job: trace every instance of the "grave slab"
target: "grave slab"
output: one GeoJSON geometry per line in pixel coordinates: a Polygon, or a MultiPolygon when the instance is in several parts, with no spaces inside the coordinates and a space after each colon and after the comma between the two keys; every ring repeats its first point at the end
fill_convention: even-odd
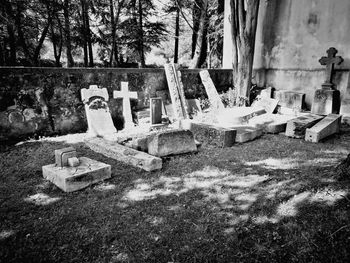
{"type": "Polygon", "coordinates": [[[278,100],[278,105],[282,107],[283,108],[293,109],[294,111],[298,111],[300,112],[303,108],[305,104],[305,94],[303,93],[293,91],[281,90],[276,90],[274,93],[274,98],[278,100]]]}
{"type": "Polygon", "coordinates": [[[236,130],[236,142],[241,143],[251,141],[263,135],[263,130],[261,129],[250,126],[234,126],[231,128],[236,130]]]}
{"type": "Polygon", "coordinates": [[[265,114],[257,116],[256,116],[250,119],[248,123],[249,125],[254,127],[257,128],[263,129],[263,132],[268,133],[276,134],[277,133],[283,132],[286,130],[287,122],[290,120],[295,118],[295,116],[293,115],[270,114],[269,114],[265,114]]]}
{"type": "Polygon", "coordinates": [[[268,113],[272,114],[275,110],[278,104],[278,100],[272,98],[262,97],[259,96],[254,102],[253,102],[251,107],[257,109],[261,109],[261,108],[265,109],[266,113],[268,113]]]}
{"type": "Polygon", "coordinates": [[[340,91],[336,90],[319,89],[315,91],[314,98],[311,109],[311,113],[316,114],[325,115],[332,114],[330,113],[338,114],[340,109],[340,91]]]}
{"type": "Polygon", "coordinates": [[[104,140],[101,138],[92,138],[85,141],[86,145],[90,147],[94,151],[102,154],[108,157],[142,169],[147,171],[151,171],[158,170],[162,168],[162,161],[160,158],[150,155],[146,153],[135,150],[119,144],[117,142],[104,140]]]}
{"type": "Polygon", "coordinates": [[[195,140],[199,141],[201,144],[206,145],[206,144],[221,147],[231,147],[235,142],[236,134],[236,130],[234,129],[230,129],[212,125],[201,123],[191,122],[189,125],[189,130],[193,133],[195,140]]]}
{"type": "Polygon", "coordinates": [[[81,94],[82,100],[84,104],[88,125],[88,131],[87,133],[91,136],[110,136],[115,135],[117,131],[114,126],[112,118],[107,104],[108,98],[108,93],[106,88],[99,89],[97,85],[90,85],[89,89],[81,89],[81,94]]]}
{"type": "Polygon", "coordinates": [[[261,115],[266,113],[266,111],[264,108],[242,107],[235,107],[231,108],[226,108],[220,112],[217,116],[218,121],[219,125],[226,128],[226,127],[230,127],[236,125],[244,125],[248,123],[249,119],[250,119],[255,116],[261,115]]]}
{"type": "Polygon", "coordinates": [[[212,80],[208,71],[209,70],[201,70],[199,74],[201,78],[202,82],[204,86],[213,110],[222,110],[225,108],[223,103],[220,97],[212,80]]]}
{"type": "Polygon", "coordinates": [[[324,118],[324,116],[317,115],[313,114],[308,114],[292,119],[287,122],[287,125],[285,135],[289,137],[296,138],[304,138],[305,134],[307,128],[309,128],[313,126],[324,118]]]}
{"type": "Polygon", "coordinates": [[[153,136],[149,137],[148,142],[148,153],[155,156],[162,157],[166,156],[187,153],[196,152],[197,149],[192,131],[186,130],[177,130],[171,130],[158,133],[153,136]]]}
{"type": "Polygon", "coordinates": [[[323,119],[311,128],[306,129],[305,138],[306,141],[314,142],[316,143],[320,141],[322,139],[334,134],[339,133],[340,129],[342,115],[333,114],[329,114],[323,119]]]}
{"type": "Polygon", "coordinates": [[[79,165],[75,167],[60,167],[55,164],[46,165],[42,167],[43,177],[48,180],[55,184],[59,188],[66,192],[71,192],[75,191],[80,190],[98,182],[111,178],[111,166],[85,157],[79,157],[79,165]]]}

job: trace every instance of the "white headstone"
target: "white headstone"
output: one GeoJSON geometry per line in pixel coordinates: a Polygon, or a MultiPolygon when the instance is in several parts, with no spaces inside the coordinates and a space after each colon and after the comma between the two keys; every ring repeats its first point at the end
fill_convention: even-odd
{"type": "Polygon", "coordinates": [[[137,99],[138,97],[137,92],[132,92],[128,90],[128,82],[121,82],[121,90],[119,91],[114,91],[112,96],[116,99],[117,98],[122,98],[123,100],[123,115],[125,123],[124,124],[124,128],[130,128],[134,127],[134,124],[132,118],[132,114],[131,110],[130,99],[137,99]]]}
{"type": "Polygon", "coordinates": [[[222,110],[225,108],[223,103],[220,97],[212,80],[208,71],[209,70],[203,70],[199,73],[201,78],[201,79],[204,86],[210,102],[214,110],[222,110]]]}
{"type": "Polygon", "coordinates": [[[82,100],[85,106],[85,110],[88,124],[88,134],[92,136],[100,136],[104,137],[113,134],[117,132],[116,128],[114,126],[108,106],[107,102],[109,97],[108,93],[106,88],[99,89],[97,85],[90,85],[88,89],[81,89],[81,94],[82,100]]]}

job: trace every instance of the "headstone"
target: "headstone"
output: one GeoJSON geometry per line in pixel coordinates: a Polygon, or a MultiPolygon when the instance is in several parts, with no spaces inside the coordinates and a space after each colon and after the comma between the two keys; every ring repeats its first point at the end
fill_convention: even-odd
{"type": "Polygon", "coordinates": [[[147,171],[151,171],[158,170],[162,168],[162,160],[159,158],[137,150],[121,145],[114,141],[106,141],[100,138],[93,138],[85,141],[86,144],[94,151],[102,154],[108,157],[125,163],[135,167],[140,168],[147,171]]]}
{"type": "Polygon", "coordinates": [[[260,97],[260,96],[253,102],[251,107],[255,109],[261,109],[261,108],[265,109],[266,113],[272,114],[275,110],[278,104],[278,100],[270,98],[264,97],[260,97]]]}
{"type": "Polygon", "coordinates": [[[166,75],[169,91],[170,96],[171,98],[173,109],[174,118],[175,120],[186,119],[188,118],[188,114],[186,104],[184,91],[183,86],[181,79],[181,74],[180,72],[174,64],[165,64],[164,67],[166,75]]]}
{"type": "Polygon", "coordinates": [[[334,134],[339,133],[340,129],[341,121],[341,115],[333,114],[329,114],[323,119],[311,128],[307,129],[306,128],[305,140],[307,141],[314,142],[318,142],[322,139],[334,134]]]}
{"type": "Polygon", "coordinates": [[[222,110],[225,108],[223,103],[220,97],[212,80],[208,71],[209,70],[201,70],[199,74],[201,78],[202,82],[204,86],[213,110],[222,110]]]}
{"type": "Polygon", "coordinates": [[[170,130],[166,131],[160,132],[156,134],[148,139],[148,153],[155,156],[162,157],[166,156],[187,153],[196,152],[197,149],[192,131],[186,130],[170,130]]]}
{"type": "Polygon", "coordinates": [[[61,189],[66,192],[71,192],[85,188],[95,183],[102,181],[106,179],[111,178],[111,166],[85,157],[76,158],[76,152],[74,148],[71,147],[63,149],[55,150],[55,164],[46,165],[42,167],[43,177],[53,183],[61,189]]]}
{"type": "Polygon", "coordinates": [[[283,107],[299,112],[303,110],[305,103],[305,94],[303,93],[292,91],[282,90],[278,90],[274,92],[274,98],[278,100],[278,104],[281,108],[281,111],[283,111],[283,107]]]}
{"type": "Polygon", "coordinates": [[[335,113],[335,114],[339,113],[340,107],[340,92],[337,90],[335,90],[335,86],[332,82],[332,78],[333,74],[334,66],[336,63],[338,65],[344,61],[341,56],[335,56],[337,51],[333,46],[327,50],[327,57],[322,57],[319,61],[321,65],[326,65],[326,81],[322,84],[322,88],[315,91],[314,99],[311,110],[312,113],[317,114],[326,115],[331,113],[335,113]]]}
{"type": "Polygon", "coordinates": [[[230,129],[212,125],[201,123],[191,122],[189,126],[190,131],[193,133],[195,139],[204,145],[208,144],[209,145],[213,145],[219,147],[232,147],[235,142],[236,134],[236,130],[234,129],[230,129]]]}
{"type": "Polygon", "coordinates": [[[85,106],[85,110],[88,124],[88,134],[95,136],[103,136],[101,137],[112,135],[118,132],[114,126],[113,122],[108,106],[107,102],[109,97],[108,98],[108,93],[106,88],[99,89],[97,85],[90,85],[88,89],[84,89],[86,88],[81,89],[81,94],[82,100],[85,106]]]}
{"type": "Polygon", "coordinates": [[[285,135],[289,137],[296,138],[304,138],[306,130],[306,129],[311,127],[324,118],[323,116],[312,114],[308,114],[293,119],[288,121],[287,124],[285,135]]]}
{"type": "Polygon", "coordinates": [[[271,98],[273,97],[273,93],[274,89],[272,87],[268,87],[266,88],[261,90],[259,96],[263,98],[271,98]]]}
{"type": "Polygon", "coordinates": [[[161,124],[162,122],[162,109],[163,105],[162,104],[162,99],[158,97],[159,98],[150,98],[150,109],[151,125],[156,124],[161,124]]]}
{"type": "Polygon", "coordinates": [[[128,82],[121,82],[121,90],[119,91],[115,91],[113,92],[113,96],[115,99],[120,98],[124,99],[123,100],[123,110],[124,124],[124,128],[128,129],[134,127],[134,125],[132,117],[132,113],[130,103],[130,99],[138,99],[137,92],[133,92],[129,91],[128,86],[128,82]]]}

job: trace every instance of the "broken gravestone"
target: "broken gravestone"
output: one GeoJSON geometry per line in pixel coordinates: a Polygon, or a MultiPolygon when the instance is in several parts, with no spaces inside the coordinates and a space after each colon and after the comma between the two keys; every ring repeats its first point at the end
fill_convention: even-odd
{"type": "Polygon", "coordinates": [[[276,90],[274,93],[274,98],[278,100],[278,112],[282,114],[294,114],[303,110],[305,103],[305,93],[298,92],[294,91],[282,90],[276,90]]]}
{"type": "Polygon", "coordinates": [[[55,164],[46,165],[42,167],[43,177],[48,180],[55,184],[59,188],[66,192],[71,192],[79,190],[88,187],[88,186],[106,179],[111,178],[111,166],[85,157],[78,158],[75,149],[71,147],[63,148],[64,149],[55,150],[55,164]]]}
{"type": "Polygon", "coordinates": [[[340,109],[340,91],[335,89],[335,85],[332,82],[332,78],[335,64],[340,65],[343,61],[342,57],[336,55],[337,51],[333,46],[327,50],[327,57],[322,57],[319,61],[321,65],[326,65],[326,81],[322,84],[322,88],[315,91],[314,99],[312,105],[311,112],[315,114],[325,115],[333,113],[338,114],[340,109]]]}
{"type": "Polygon", "coordinates": [[[108,93],[106,88],[100,88],[96,85],[90,85],[89,89],[81,88],[81,97],[84,104],[87,119],[88,127],[88,134],[92,136],[99,136],[103,137],[112,135],[118,132],[114,126],[107,102],[109,97],[108,93]]]}
{"type": "Polygon", "coordinates": [[[288,121],[287,124],[285,135],[289,137],[296,138],[304,138],[305,134],[307,128],[309,128],[313,126],[325,117],[322,116],[313,114],[307,114],[302,116],[301,116],[288,121]]]}
{"type": "Polygon", "coordinates": [[[307,141],[314,142],[318,142],[322,139],[334,134],[339,133],[340,129],[341,121],[341,115],[333,114],[329,114],[323,119],[311,128],[306,129],[305,140],[307,141]]]}
{"type": "Polygon", "coordinates": [[[130,103],[130,99],[137,99],[138,97],[137,92],[133,92],[129,91],[128,86],[128,82],[121,82],[121,90],[119,91],[114,91],[113,94],[113,98],[118,99],[118,98],[122,98],[123,102],[123,111],[124,123],[124,127],[125,129],[129,129],[134,127],[134,123],[133,123],[131,107],[130,103]]]}
{"type": "Polygon", "coordinates": [[[201,78],[203,84],[205,88],[209,100],[211,105],[211,109],[215,111],[220,111],[224,109],[225,108],[223,103],[220,97],[212,80],[208,71],[209,70],[201,70],[199,74],[201,78]]]}

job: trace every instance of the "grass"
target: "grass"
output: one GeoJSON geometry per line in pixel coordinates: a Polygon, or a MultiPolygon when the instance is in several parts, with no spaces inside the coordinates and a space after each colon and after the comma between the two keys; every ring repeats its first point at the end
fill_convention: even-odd
{"type": "Polygon", "coordinates": [[[350,262],[350,209],[349,182],[338,182],[332,177],[335,166],[350,152],[350,130],[345,130],[342,135],[333,137],[322,143],[315,144],[278,135],[264,135],[261,139],[227,148],[204,147],[196,154],[176,156],[165,159],[163,170],[155,172],[146,172],[105,157],[92,151],[80,142],[71,143],[77,150],[80,156],[86,156],[112,165],[112,179],[105,182],[74,193],[65,193],[42,178],[41,167],[54,162],[54,149],[66,147],[68,143],[43,139],[14,146],[2,146],[0,154],[1,181],[0,186],[0,262],[350,262]]]}

